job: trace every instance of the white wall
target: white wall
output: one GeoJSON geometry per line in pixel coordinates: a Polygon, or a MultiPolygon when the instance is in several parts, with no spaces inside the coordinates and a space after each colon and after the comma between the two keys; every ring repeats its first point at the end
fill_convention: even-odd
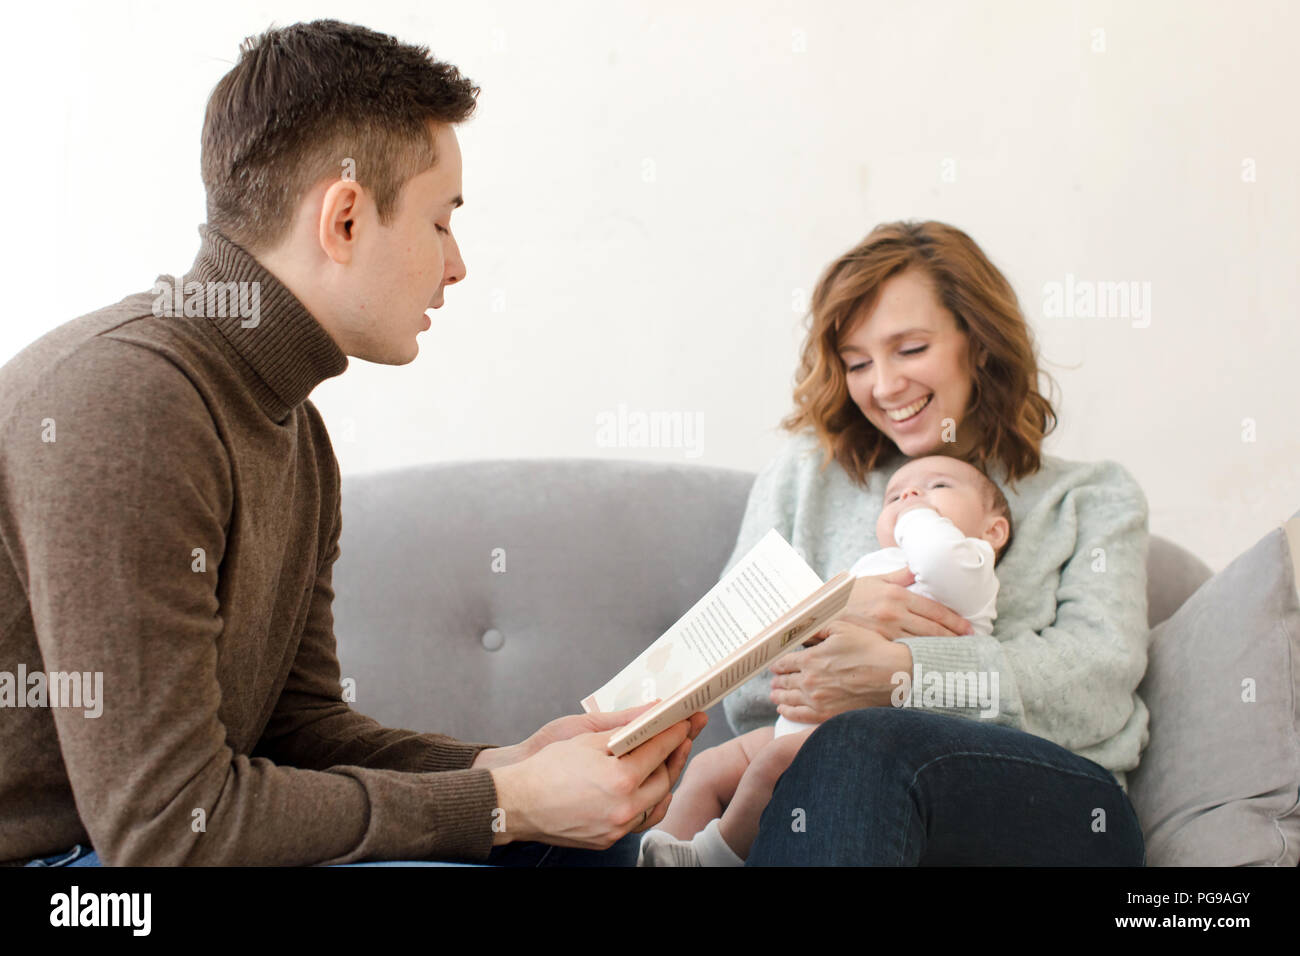
{"type": "Polygon", "coordinates": [[[428,45],[483,87],[477,116],[461,129],[466,205],[454,218],[469,277],[448,294],[412,365],[391,368],[358,362],[312,395],[330,426],[344,472],[480,457],[633,457],[757,469],[777,448],[802,332],[796,306],[827,262],[884,219],[937,218],[967,229],[1014,283],[1063,398],[1050,454],[1121,460],[1147,489],[1153,531],[1185,544],[1217,569],[1300,507],[1297,179],[1300,149],[1294,102],[1300,74],[1291,46],[1300,29],[1300,5],[1284,2],[744,2],[408,3],[39,4],[12,20],[3,72],[9,217],[4,261],[10,301],[0,335],[0,363],[50,328],[190,266],[204,215],[198,140],[207,93],[234,61],[241,38],[277,24],[334,15],[428,45]],[[1075,279],[1151,283],[1150,321],[1044,316],[1044,285],[1075,279]],[[703,422],[698,448],[604,447],[596,418],[623,405],[629,411],[677,411],[703,422]]]}

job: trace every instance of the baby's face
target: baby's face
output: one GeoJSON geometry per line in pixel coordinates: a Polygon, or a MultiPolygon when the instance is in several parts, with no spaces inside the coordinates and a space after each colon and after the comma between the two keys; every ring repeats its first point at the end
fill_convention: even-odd
{"type": "Polygon", "coordinates": [[[917,507],[928,507],[949,520],[968,537],[985,538],[995,515],[986,508],[982,475],[971,465],[949,456],[935,455],[910,461],[896,472],[888,483],[876,532],[880,547],[893,547],[897,545],[893,532],[900,514],[917,507]]]}

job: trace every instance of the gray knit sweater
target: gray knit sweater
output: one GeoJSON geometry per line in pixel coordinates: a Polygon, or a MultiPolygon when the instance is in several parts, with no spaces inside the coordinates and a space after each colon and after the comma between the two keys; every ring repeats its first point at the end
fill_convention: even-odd
{"type": "MultiPolygon", "coordinates": [[[[993,636],[902,638],[914,657],[913,689],[920,692],[918,672],[997,673],[999,698],[996,717],[981,717],[977,700],[965,706],[932,706],[927,709],[1014,727],[1048,739],[1110,770],[1122,787],[1148,741],[1148,710],[1136,692],[1146,667],[1148,639],[1146,562],[1148,543],[1148,505],[1142,489],[1123,467],[1111,461],[1072,462],[1044,454],[1040,470],[1008,487],[1001,464],[992,465],[989,474],[1007,496],[1015,528],[1012,544],[998,566],[1000,589],[993,636]]],[[[823,580],[850,567],[862,553],[879,548],[875,529],[888,479],[907,459],[896,451],[870,474],[866,490],[856,485],[837,461],[820,470],[823,455],[809,431],[792,437],[756,477],[727,571],[773,526],[802,552],[823,580]]],[[[724,700],[731,729],[740,734],[772,722],[778,714],[770,698],[771,673],[765,670],[724,700]]]]}

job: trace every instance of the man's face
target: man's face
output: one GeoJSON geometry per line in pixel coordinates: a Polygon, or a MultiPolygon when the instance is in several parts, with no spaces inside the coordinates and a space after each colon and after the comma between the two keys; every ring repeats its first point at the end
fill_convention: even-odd
{"type": "MultiPolygon", "coordinates": [[[[360,236],[356,251],[353,293],[341,333],[346,336],[345,353],[370,361],[385,364],[407,364],[418,355],[417,334],[432,324],[425,311],[442,307],[445,287],[463,279],[467,271],[451,229],[452,211],[462,203],[461,152],[452,126],[431,124],[438,159],[433,167],[408,180],[401,193],[396,216],[387,226],[370,217],[368,235],[360,236]]],[[[364,170],[357,170],[357,179],[364,185],[364,170]]]]}
{"type": "Polygon", "coordinates": [[[948,519],[968,537],[984,537],[989,523],[980,473],[967,463],[942,454],[912,460],[898,469],[888,483],[877,527],[877,539],[881,547],[892,547],[898,545],[893,533],[898,518],[907,511],[917,507],[927,507],[948,519]]]}

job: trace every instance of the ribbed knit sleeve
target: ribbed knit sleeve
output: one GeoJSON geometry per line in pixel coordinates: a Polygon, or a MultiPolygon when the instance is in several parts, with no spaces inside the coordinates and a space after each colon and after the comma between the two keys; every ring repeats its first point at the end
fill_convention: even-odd
{"type": "MultiPolygon", "coordinates": [[[[340,554],[341,501],[335,493],[332,501],[322,502],[333,510],[333,529],[318,570],[305,626],[289,676],[256,752],[280,763],[306,769],[326,770],[339,764],[413,772],[449,771],[469,768],[479,751],[498,745],[463,742],[447,735],[389,728],[358,712],[342,699],[341,672],[333,626],[332,570],[340,554]]],[[[306,404],[321,441],[328,442],[328,435],[313,404],[306,404]]],[[[338,488],[338,465],[334,460],[335,484],[338,488]]]]}

